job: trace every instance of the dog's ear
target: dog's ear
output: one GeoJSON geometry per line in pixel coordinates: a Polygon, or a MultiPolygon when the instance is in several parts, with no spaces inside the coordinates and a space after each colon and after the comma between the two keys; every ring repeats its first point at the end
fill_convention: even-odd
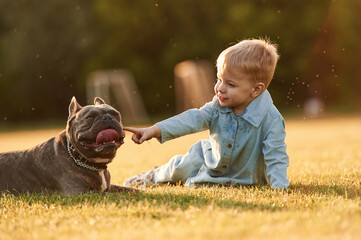
{"type": "Polygon", "coordinates": [[[99,97],[95,97],[94,100],[94,105],[97,105],[106,104],[104,100],[103,99],[99,97]]]}
{"type": "Polygon", "coordinates": [[[68,119],[70,119],[72,117],[78,112],[82,109],[82,106],[78,104],[78,103],[75,97],[73,96],[70,103],[69,108],[69,115],[68,119]]]}

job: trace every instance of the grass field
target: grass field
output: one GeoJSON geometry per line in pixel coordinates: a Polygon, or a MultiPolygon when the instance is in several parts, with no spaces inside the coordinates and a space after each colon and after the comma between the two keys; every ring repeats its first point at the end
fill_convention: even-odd
{"type": "MultiPolygon", "coordinates": [[[[266,187],[214,188],[190,189],[180,186],[166,186],[149,189],[142,193],[130,194],[89,194],[66,197],[54,195],[42,195],[0,196],[0,239],[67,239],[210,239],[361,239],[361,117],[356,117],[315,120],[286,120],[288,152],[290,157],[289,177],[291,185],[287,191],[276,191],[266,187]]],[[[122,184],[126,178],[164,163],[175,154],[184,154],[197,139],[207,138],[207,133],[203,132],[171,141],[162,145],[153,140],[138,146],[131,142],[129,132],[126,138],[126,142],[120,149],[115,160],[109,167],[113,183],[122,184]]],[[[0,152],[29,148],[57,134],[61,129],[43,130],[0,133],[0,152]]]]}

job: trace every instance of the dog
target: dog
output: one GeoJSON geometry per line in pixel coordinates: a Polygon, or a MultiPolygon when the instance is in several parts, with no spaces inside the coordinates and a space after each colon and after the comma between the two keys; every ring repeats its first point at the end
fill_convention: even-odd
{"type": "Polygon", "coordinates": [[[113,192],[136,191],[136,189],[110,184],[110,174],[106,166],[111,162],[116,155],[116,151],[124,142],[124,132],[120,113],[115,109],[104,102],[101,98],[97,97],[94,100],[94,105],[88,105],[83,107],[79,104],[74,96],[69,104],[69,114],[66,129],[57,136],[28,150],[4,153],[0,153],[0,193],[9,192],[14,194],[27,192],[32,193],[56,193],[66,195],[70,195],[78,193],[85,193],[90,191],[97,192],[113,192]]]}

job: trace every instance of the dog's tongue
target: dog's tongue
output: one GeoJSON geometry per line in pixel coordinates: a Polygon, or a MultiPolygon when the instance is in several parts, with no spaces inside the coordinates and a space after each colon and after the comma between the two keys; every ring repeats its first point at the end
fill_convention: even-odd
{"type": "Polygon", "coordinates": [[[97,137],[96,138],[96,142],[97,144],[106,143],[114,141],[118,141],[119,140],[119,136],[118,132],[113,129],[107,129],[98,133],[97,137]]]}

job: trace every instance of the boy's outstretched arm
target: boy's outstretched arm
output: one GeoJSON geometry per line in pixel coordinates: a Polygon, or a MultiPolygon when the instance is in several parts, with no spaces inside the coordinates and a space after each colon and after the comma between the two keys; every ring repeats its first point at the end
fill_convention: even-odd
{"type": "Polygon", "coordinates": [[[124,127],[123,130],[133,132],[132,139],[135,143],[140,144],[147,140],[151,140],[149,139],[156,137],[154,138],[160,139],[161,137],[161,132],[160,128],[156,125],[153,125],[153,126],[146,128],[138,128],[128,127],[124,127]]]}

